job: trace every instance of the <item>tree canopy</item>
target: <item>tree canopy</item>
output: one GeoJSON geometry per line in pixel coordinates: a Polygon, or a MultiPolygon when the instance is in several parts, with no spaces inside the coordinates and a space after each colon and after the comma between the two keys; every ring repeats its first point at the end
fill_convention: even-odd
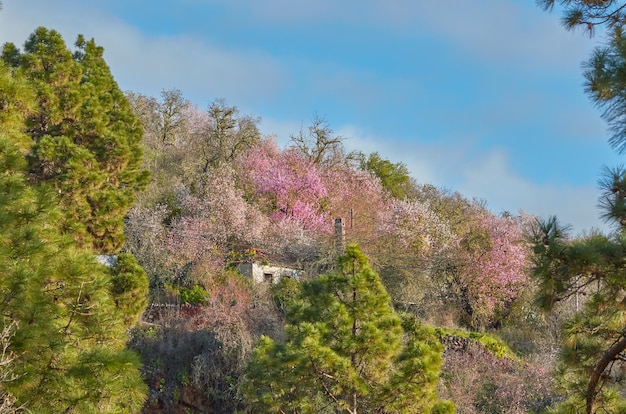
{"type": "MultiPolygon", "coordinates": [[[[564,335],[560,360],[559,381],[569,398],[558,407],[559,412],[622,412],[626,409],[621,374],[626,356],[626,309],[623,304],[626,287],[624,279],[626,252],[626,172],[622,166],[614,169],[606,168],[599,182],[603,192],[599,201],[602,217],[617,229],[611,234],[605,235],[595,231],[583,237],[570,239],[567,227],[561,225],[554,217],[541,222],[533,231],[534,253],[532,273],[539,282],[538,303],[548,312],[575,300],[574,312],[563,325],[564,335]]],[[[603,110],[602,116],[609,124],[610,144],[620,152],[626,151],[626,42],[622,31],[626,20],[626,4],[616,1],[569,0],[560,2],[565,8],[564,25],[569,29],[580,26],[591,33],[598,25],[610,30],[607,44],[596,49],[589,60],[584,64],[585,88],[593,102],[603,110]]],[[[555,0],[538,2],[546,9],[553,8],[555,0]]]]}
{"type": "Polygon", "coordinates": [[[608,123],[610,135],[609,143],[622,154],[626,149],[626,42],[622,28],[618,27],[614,29],[606,45],[596,48],[589,60],[584,63],[585,90],[594,103],[603,111],[602,116],[608,123]]]}
{"type": "Polygon", "coordinates": [[[103,48],[79,35],[76,44],[77,50],[73,53],[69,50],[58,32],[40,27],[25,41],[23,54],[12,44],[5,44],[2,49],[2,58],[16,76],[23,77],[34,92],[35,108],[26,118],[26,131],[32,142],[28,157],[30,182],[51,185],[58,193],[65,213],[62,219],[63,229],[81,245],[105,254],[118,252],[123,244],[123,217],[135,201],[135,194],[147,184],[148,172],[141,169],[141,148],[142,128],[123,94],[117,86],[103,57],[103,48]]]}
{"type": "Polygon", "coordinates": [[[384,159],[376,152],[370,154],[366,157],[364,154],[360,154],[359,159],[360,165],[362,169],[373,173],[379,178],[383,187],[390,192],[393,197],[400,199],[406,198],[412,191],[413,183],[406,165],[402,163],[393,163],[386,159],[384,159]]]}
{"type": "Polygon", "coordinates": [[[3,395],[6,390],[16,399],[15,407],[24,406],[34,412],[86,412],[136,412],[145,400],[145,388],[138,368],[140,364],[135,353],[125,349],[126,335],[123,312],[116,305],[110,292],[110,275],[107,268],[97,263],[92,252],[76,246],[71,239],[60,231],[58,224],[64,213],[57,207],[57,193],[46,186],[31,186],[27,179],[27,161],[25,157],[31,142],[22,133],[22,120],[28,113],[28,94],[21,95],[27,83],[17,74],[13,76],[4,64],[0,62],[0,101],[5,110],[0,114],[0,274],[0,332],[10,326],[15,326],[8,351],[15,355],[11,371],[15,380],[0,384],[3,395]]]}
{"type": "Polygon", "coordinates": [[[560,412],[566,413],[575,412],[620,412],[626,409],[626,402],[617,392],[621,387],[620,373],[626,353],[625,324],[626,315],[623,300],[626,289],[623,278],[626,241],[622,233],[611,238],[597,233],[580,240],[568,240],[563,227],[555,220],[551,219],[543,223],[535,235],[535,259],[533,272],[540,284],[539,302],[544,309],[550,311],[568,300],[576,299],[576,312],[564,323],[564,336],[560,361],[559,377],[561,385],[569,396],[568,400],[560,406],[560,412]]]}
{"type": "Polygon", "coordinates": [[[410,317],[402,318],[394,312],[389,297],[376,273],[369,265],[366,257],[356,245],[349,245],[338,263],[338,271],[304,284],[300,298],[291,304],[287,312],[286,338],[284,344],[263,336],[254,352],[243,388],[251,407],[266,412],[345,412],[416,413],[429,412],[437,407],[438,412],[452,412],[452,404],[438,401],[436,391],[442,348],[434,334],[410,317]]]}

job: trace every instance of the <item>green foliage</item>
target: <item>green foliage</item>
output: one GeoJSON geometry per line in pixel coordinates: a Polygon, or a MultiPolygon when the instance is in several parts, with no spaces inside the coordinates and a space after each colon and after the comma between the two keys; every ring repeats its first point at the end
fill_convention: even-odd
{"type": "Polygon", "coordinates": [[[0,125],[2,125],[4,133],[11,136],[17,146],[18,145],[21,151],[25,151],[30,147],[31,143],[27,136],[23,133],[25,117],[31,112],[34,105],[34,94],[32,90],[23,78],[12,72],[2,60],[0,60],[0,125]]]}
{"type": "Polygon", "coordinates": [[[609,237],[594,232],[583,238],[571,240],[567,237],[567,232],[554,218],[541,223],[533,236],[535,247],[533,275],[539,282],[538,302],[547,312],[555,309],[563,302],[576,299],[577,309],[563,324],[563,338],[558,379],[570,397],[565,406],[582,405],[589,414],[598,408],[610,410],[617,405],[624,404],[624,400],[617,391],[621,389],[623,357],[626,352],[626,341],[624,337],[626,310],[624,299],[626,288],[623,277],[626,252],[626,233],[621,232],[609,237]]]}
{"type": "Polygon", "coordinates": [[[292,278],[281,278],[278,283],[271,285],[271,292],[275,306],[281,311],[284,312],[296,301],[300,294],[300,283],[296,280],[292,278]]]}
{"type": "Polygon", "coordinates": [[[194,285],[190,288],[182,288],[180,292],[180,302],[188,304],[202,304],[206,303],[207,298],[208,294],[206,290],[202,287],[198,285],[194,285]]]}
{"type": "Polygon", "coordinates": [[[404,163],[393,163],[387,159],[383,159],[377,152],[373,152],[366,157],[362,153],[359,160],[361,169],[372,173],[379,178],[383,187],[394,197],[398,199],[404,199],[412,193],[413,187],[413,183],[409,174],[409,170],[404,163]]]}
{"type": "MultiPolygon", "coordinates": [[[[564,303],[575,301],[575,312],[562,324],[563,336],[558,375],[559,383],[569,399],[555,408],[555,412],[625,412],[626,402],[623,393],[623,374],[626,351],[626,300],[626,285],[624,278],[626,251],[626,172],[622,166],[614,169],[605,169],[600,184],[603,191],[599,203],[603,219],[619,228],[616,232],[608,236],[595,232],[573,240],[568,237],[567,230],[554,218],[539,223],[532,235],[534,250],[533,274],[540,285],[537,300],[540,306],[547,311],[553,311],[564,303]]],[[[609,39],[606,45],[595,50],[589,61],[584,64],[585,88],[591,98],[603,111],[602,116],[608,123],[611,136],[608,142],[620,152],[626,151],[626,122],[624,117],[626,89],[626,42],[623,31],[626,15],[624,2],[614,1],[569,0],[560,2],[565,6],[563,22],[567,28],[582,27],[590,32],[598,25],[609,29],[609,39]]],[[[543,0],[538,3],[548,10],[554,6],[555,0],[543,0]]]]}
{"type": "Polygon", "coordinates": [[[78,49],[73,55],[68,49],[58,32],[40,27],[26,41],[22,54],[11,44],[4,45],[2,54],[5,64],[11,65],[14,76],[26,79],[35,96],[36,106],[26,119],[26,130],[33,144],[28,157],[31,182],[52,186],[60,195],[60,203],[63,208],[62,229],[73,237],[81,247],[88,247],[105,254],[118,252],[124,241],[122,220],[128,209],[134,202],[136,192],[145,187],[148,180],[148,173],[141,169],[141,155],[140,144],[142,130],[127,101],[115,82],[103,58],[103,49],[92,40],[87,41],[79,35],[76,45],[78,49]]]}
{"type": "Polygon", "coordinates": [[[441,401],[439,402],[433,406],[430,412],[432,414],[453,414],[457,411],[454,405],[451,401],[441,401]]]}
{"type": "Polygon", "coordinates": [[[135,354],[125,349],[126,334],[123,320],[119,317],[110,293],[110,278],[108,272],[95,262],[93,254],[76,248],[71,241],[60,235],[55,225],[60,214],[55,208],[55,200],[51,193],[38,188],[29,187],[19,167],[24,164],[23,158],[7,136],[0,134],[0,241],[0,294],[4,299],[0,305],[1,328],[14,321],[19,323],[9,349],[16,354],[15,374],[18,378],[5,387],[15,397],[18,405],[27,404],[29,410],[40,413],[65,412],[85,413],[98,412],[137,412],[143,404],[145,388],[138,369],[139,361],[135,354]]]}
{"type": "Polygon", "coordinates": [[[602,116],[608,123],[611,135],[608,142],[622,154],[626,149],[626,123],[623,115],[626,108],[624,100],[624,95],[626,88],[626,77],[623,72],[626,65],[626,41],[621,25],[612,31],[606,45],[596,48],[591,57],[584,65],[585,89],[590,98],[603,110],[602,116]]]}
{"type": "Polygon", "coordinates": [[[581,29],[589,34],[593,34],[597,26],[604,26],[611,28],[622,27],[626,22],[626,16],[625,5],[619,0],[536,0],[537,4],[545,10],[552,10],[557,2],[560,4],[563,11],[563,15],[561,19],[562,24],[569,30],[576,29],[581,29]]]}
{"type": "Polygon", "coordinates": [[[138,321],[145,309],[147,304],[148,288],[149,283],[147,275],[143,268],[138,264],[134,256],[128,253],[120,253],[117,257],[115,265],[111,271],[111,290],[116,306],[123,316],[126,326],[131,327],[138,321]]]}
{"type": "Polygon", "coordinates": [[[436,328],[435,333],[439,338],[443,338],[447,335],[449,335],[460,338],[468,338],[476,341],[482,345],[485,349],[498,358],[507,358],[513,360],[519,360],[518,356],[509,348],[505,341],[495,335],[482,332],[467,331],[463,329],[443,328],[436,328]]]}
{"type": "MultiPolygon", "coordinates": [[[[14,380],[2,385],[2,393],[8,392],[15,398],[15,407],[24,406],[33,413],[93,413],[108,412],[123,413],[138,412],[143,404],[146,391],[139,370],[139,361],[136,354],[126,349],[126,327],[123,313],[118,311],[111,293],[111,275],[105,267],[97,264],[93,253],[77,245],[58,228],[67,218],[66,211],[57,207],[60,186],[52,189],[44,182],[34,187],[26,177],[33,154],[37,132],[33,122],[36,113],[44,115],[30,98],[48,102],[47,120],[58,120],[69,113],[77,97],[69,89],[53,93],[54,83],[69,79],[76,73],[71,65],[65,66],[67,54],[58,50],[63,43],[53,35],[47,43],[36,42],[34,34],[26,46],[39,52],[55,50],[60,53],[51,53],[58,59],[24,60],[34,72],[43,66],[56,67],[55,76],[43,76],[36,82],[17,67],[8,68],[5,63],[0,63],[0,203],[0,318],[0,331],[10,326],[16,326],[8,351],[14,358],[14,380]]],[[[61,135],[58,144],[48,140],[49,147],[70,148],[73,144],[61,135]]],[[[4,46],[3,57],[18,57],[16,49],[4,46]]]]}
{"type": "Polygon", "coordinates": [[[482,333],[474,332],[469,333],[469,338],[476,340],[482,345],[491,353],[498,358],[503,358],[505,357],[513,360],[518,359],[517,357],[511,350],[506,343],[499,338],[489,335],[482,333]]]}
{"type": "Polygon", "coordinates": [[[303,284],[300,299],[292,303],[287,312],[286,339],[284,343],[278,343],[267,337],[262,337],[253,354],[242,388],[251,410],[273,412],[429,412],[434,407],[440,410],[450,409],[448,404],[439,405],[435,390],[441,358],[442,348],[432,330],[419,324],[413,317],[402,318],[394,312],[388,295],[380,281],[378,274],[371,269],[365,256],[356,245],[349,245],[338,263],[338,271],[303,284]]]}

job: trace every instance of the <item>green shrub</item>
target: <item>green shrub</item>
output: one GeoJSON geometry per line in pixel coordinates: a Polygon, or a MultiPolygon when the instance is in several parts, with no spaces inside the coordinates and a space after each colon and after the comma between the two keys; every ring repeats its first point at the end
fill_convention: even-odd
{"type": "Polygon", "coordinates": [[[198,285],[195,285],[190,288],[181,288],[179,296],[182,303],[191,304],[206,304],[208,293],[204,288],[198,285]]]}

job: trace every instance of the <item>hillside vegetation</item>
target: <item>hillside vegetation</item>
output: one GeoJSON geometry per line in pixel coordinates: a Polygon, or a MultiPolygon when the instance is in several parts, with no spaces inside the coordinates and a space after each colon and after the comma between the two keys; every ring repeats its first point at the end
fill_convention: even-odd
{"type": "MultiPolygon", "coordinates": [[[[20,49],[10,43],[3,46],[0,64],[0,365],[0,412],[73,413],[173,412],[258,413],[457,413],[622,412],[626,409],[623,371],[626,352],[624,260],[626,215],[626,170],[606,170],[601,202],[606,218],[619,227],[611,236],[594,233],[575,238],[554,218],[541,221],[522,212],[492,213],[483,202],[424,183],[409,175],[407,167],[374,153],[350,152],[323,119],[314,118],[309,127],[294,132],[286,146],[259,132],[259,119],[219,99],[202,109],[188,101],[179,90],[165,90],[158,98],[119,90],[103,58],[103,49],[79,35],[72,52],[56,31],[38,27],[20,49]],[[292,276],[258,283],[240,274],[240,265],[255,263],[292,269],[292,276]]],[[[619,79],[610,76],[625,64],[621,31],[594,60],[587,73],[591,92],[601,104],[614,98],[619,79]]],[[[619,129],[613,142],[620,146],[619,129]]]]}

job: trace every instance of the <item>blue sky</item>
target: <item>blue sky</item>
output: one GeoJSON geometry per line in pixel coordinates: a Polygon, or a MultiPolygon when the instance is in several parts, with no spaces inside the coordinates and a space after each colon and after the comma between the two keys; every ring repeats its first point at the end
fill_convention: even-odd
{"type": "Polygon", "coordinates": [[[600,112],[584,94],[581,64],[603,39],[565,31],[559,24],[559,15],[542,12],[532,0],[478,0],[457,2],[401,0],[184,0],[173,1],[155,0],[4,0],[0,18],[0,42],[12,41],[20,46],[38,25],[58,30],[70,46],[80,32],[105,47],[105,57],[121,88],[157,97],[165,89],[179,88],[187,98],[203,108],[219,97],[240,108],[241,113],[262,117],[261,131],[275,134],[283,145],[316,115],[323,117],[337,134],[345,137],[348,149],[376,152],[393,161],[406,163],[416,181],[455,190],[470,198],[484,199],[493,212],[522,210],[543,217],[555,215],[579,232],[592,227],[605,228],[596,211],[597,179],[603,165],[619,165],[624,158],[610,149],[600,112]]]}

